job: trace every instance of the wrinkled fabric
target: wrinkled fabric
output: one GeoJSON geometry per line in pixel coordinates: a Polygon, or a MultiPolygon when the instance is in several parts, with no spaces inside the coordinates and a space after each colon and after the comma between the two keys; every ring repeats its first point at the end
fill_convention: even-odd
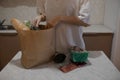
{"type": "MultiPolygon", "coordinates": [[[[90,5],[88,0],[37,0],[37,8],[38,12],[46,15],[47,21],[48,21],[55,17],[56,16],[78,16],[81,20],[86,21],[88,21],[90,8],[89,9],[89,5],[90,5]]],[[[62,22],[58,24],[55,28],[55,33],[56,43],[55,48],[56,46],[56,51],[63,53],[66,53],[71,46],[78,46],[83,49],[85,49],[85,44],[82,36],[83,32],[82,30],[82,26],[78,26],[65,23],[62,22]]]]}

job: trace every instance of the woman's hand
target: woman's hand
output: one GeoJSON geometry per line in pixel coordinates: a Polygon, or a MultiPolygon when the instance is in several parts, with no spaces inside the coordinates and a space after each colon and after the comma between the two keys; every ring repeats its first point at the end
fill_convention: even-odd
{"type": "Polygon", "coordinates": [[[38,27],[40,22],[43,21],[47,20],[45,19],[47,18],[43,15],[41,15],[37,16],[33,21],[32,24],[37,27],[38,27]]]}

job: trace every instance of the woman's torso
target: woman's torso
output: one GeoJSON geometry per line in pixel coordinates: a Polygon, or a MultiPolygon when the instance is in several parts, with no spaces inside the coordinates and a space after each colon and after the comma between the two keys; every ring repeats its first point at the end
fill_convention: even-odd
{"type": "Polygon", "coordinates": [[[77,12],[79,3],[78,1],[80,0],[46,0],[45,7],[45,12],[48,20],[56,16],[60,16],[58,15],[63,16],[74,16],[72,15],[76,16],[78,12],[78,10],[77,12]]]}
{"type": "MultiPolygon", "coordinates": [[[[61,23],[56,26],[56,49],[58,52],[62,52],[66,53],[71,46],[77,46],[75,45],[82,47],[80,48],[84,48],[84,42],[82,38],[82,30],[81,28],[83,27],[79,27],[74,25],[66,24],[61,22],[61,23]]],[[[50,20],[56,16],[78,16],[79,10],[79,1],[81,0],[46,0],[45,7],[45,13],[48,21],[49,20],[50,20]]]]}

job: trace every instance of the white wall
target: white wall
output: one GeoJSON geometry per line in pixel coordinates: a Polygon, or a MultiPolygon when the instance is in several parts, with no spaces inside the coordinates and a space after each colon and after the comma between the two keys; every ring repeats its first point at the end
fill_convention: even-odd
{"type": "Polygon", "coordinates": [[[119,4],[120,6],[119,0],[105,0],[105,11],[104,24],[105,25],[110,28],[114,31],[115,31],[117,24],[116,26],[118,14],[118,10],[119,4]]]}
{"type": "MultiPolygon", "coordinates": [[[[113,62],[120,71],[120,48],[119,50],[120,46],[120,41],[119,43],[120,39],[120,16],[119,18],[119,23],[116,34],[115,47],[113,50],[115,51],[113,51],[112,60],[113,62]]],[[[120,10],[119,12],[119,17],[120,15],[120,10]]]]}
{"type": "Polygon", "coordinates": [[[16,18],[22,21],[24,21],[24,20],[31,20],[36,17],[37,13],[36,13],[36,8],[35,7],[19,6],[18,7],[14,7],[14,8],[3,8],[3,7],[0,7],[0,10],[1,12],[0,12],[0,15],[2,15],[2,16],[0,16],[0,19],[6,19],[6,20],[4,24],[11,24],[10,21],[12,18],[16,18]],[[2,11],[1,11],[2,10],[2,11]]]}
{"type": "Polygon", "coordinates": [[[92,24],[96,24],[103,25],[104,24],[104,20],[105,6],[105,0],[90,0],[90,5],[91,3],[90,8],[91,6],[90,13],[90,18],[89,23],[92,24]]]}
{"type": "Polygon", "coordinates": [[[117,67],[120,71],[120,48],[119,50],[120,46],[120,42],[119,44],[120,38],[120,34],[119,36],[120,32],[120,0],[106,0],[105,11],[104,23],[106,26],[111,28],[114,32],[114,36],[113,41],[112,50],[111,55],[112,53],[111,58],[113,62],[117,67]]]}
{"type": "Polygon", "coordinates": [[[115,33],[114,42],[113,49],[112,54],[113,52],[112,56],[112,60],[113,62],[120,71],[120,5],[119,7],[119,11],[118,18],[117,25],[115,33]]]}
{"type": "Polygon", "coordinates": [[[22,21],[26,20],[30,20],[36,17],[37,13],[36,10],[36,6],[35,8],[36,4],[36,0],[11,0],[13,1],[9,0],[3,0],[1,1],[0,2],[0,19],[6,19],[5,24],[12,24],[10,22],[11,18],[17,18],[21,20],[22,21]]]}

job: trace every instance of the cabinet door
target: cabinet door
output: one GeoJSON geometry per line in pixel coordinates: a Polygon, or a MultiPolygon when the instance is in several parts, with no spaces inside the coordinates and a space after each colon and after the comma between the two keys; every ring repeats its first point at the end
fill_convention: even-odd
{"type": "Polygon", "coordinates": [[[8,34],[6,33],[2,34],[0,32],[0,71],[6,64],[7,66],[7,64],[14,56],[20,49],[19,44],[18,38],[17,34],[8,34]]]}
{"type": "Polygon", "coordinates": [[[84,34],[84,38],[86,46],[86,49],[89,50],[98,50],[96,51],[100,50],[104,51],[109,58],[110,58],[111,54],[112,41],[113,35],[114,34],[109,34],[105,33],[103,34],[84,34]]]}

